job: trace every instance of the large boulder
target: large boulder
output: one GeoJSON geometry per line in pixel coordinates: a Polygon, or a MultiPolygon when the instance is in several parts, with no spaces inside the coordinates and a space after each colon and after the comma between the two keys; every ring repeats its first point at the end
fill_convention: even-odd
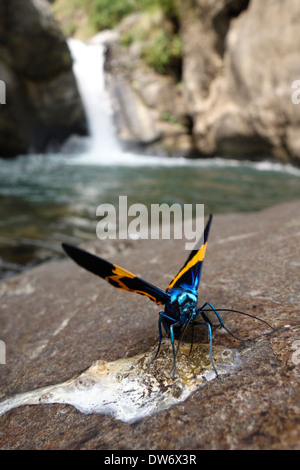
{"type": "MultiPolygon", "coordinates": [[[[116,40],[109,49],[107,66],[109,89],[116,105],[115,114],[121,139],[132,142],[143,143],[150,149],[154,146],[167,149],[170,154],[177,154],[209,156],[217,155],[258,158],[268,155],[284,161],[300,162],[300,150],[299,128],[300,122],[300,105],[292,103],[293,82],[300,79],[300,33],[296,19],[300,16],[299,2],[290,0],[288,8],[283,8],[280,0],[218,0],[214,2],[206,0],[197,0],[193,2],[182,2],[179,30],[182,41],[182,78],[179,82],[170,76],[162,76],[145,66],[141,52],[145,44],[141,41],[135,41],[126,49],[116,46],[116,40]],[[140,110],[143,106],[142,120],[140,110]],[[148,133],[142,132],[145,127],[148,133]]],[[[141,15],[134,15],[117,26],[122,39],[142,24],[141,15]]],[[[162,20],[160,25],[152,26],[167,30],[168,25],[162,20]]]]}
{"type": "MultiPolygon", "coordinates": [[[[289,2],[289,7],[283,9],[280,1],[268,0],[264,2],[252,0],[246,10],[230,21],[228,31],[224,38],[224,53],[220,55],[220,68],[211,81],[206,98],[199,93],[193,96],[189,95],[188,100],[194,111],[194,133],[198,149],[205,154],[210,153],[227,154],[239,156],[270,154],[282,160],[299,161],[300,155],[300,141],[298,135],[300,120],[300,107],[292,102],[292,82],[300,77],[300,56],[299,52],[300,34],[295,18],[299,18],[300,14],[299,2],[293,1],[289,2]]],[[[196,78],[186,71],[186,83],[196,80],[200,82],[208,67],[204,67],[202,72],[196,78]]],[[[214,25],[215,11],[211,11],[210,18],[214,25]]]]}
{"type": "Polygon", "coordinates": [[[6,104],[0,105],[0,155],[4,157],[27,152],[30,147],[38,151],[44,151],[48,145],[55,145],[63,141],[72,133],[86,134],[85,116],[72,69],[72,62],[69,50],[65,39],[53,17],[49,4],[46,0],[11,0],[7,2],[0,0],[0,78],[6,85],[6,104]]]}

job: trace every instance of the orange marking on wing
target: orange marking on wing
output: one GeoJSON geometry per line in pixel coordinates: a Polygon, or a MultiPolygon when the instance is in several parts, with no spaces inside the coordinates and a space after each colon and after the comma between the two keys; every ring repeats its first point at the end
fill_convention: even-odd
{"type": "Polygon", "coordinates": [[[194,266],[197,262],[200,262],[204,260],[207,245],[207,241],[197,252],[194,256],[184,267],[177,275],[170,284],[169,283],[168,289],[172,288],[179,278],[186,272],[194,266]]]}
{"type": "Polygon", "coordinates": [[[127,278],[133,279],[137,277],[136,276],[130,272],[124,269],[117,266],[114,266],[113,273],[112,275],[105,277],[105,280],[113,285],[114,287],[129,291],[143,295],[147,297],[153,301],[158,305],[162,304],[163,303],[158,301],[155,297],[148,293],[144,291],[137,290],[130,288],[123,282],[122,283],[122,278],[126,279],[127,278]]]}

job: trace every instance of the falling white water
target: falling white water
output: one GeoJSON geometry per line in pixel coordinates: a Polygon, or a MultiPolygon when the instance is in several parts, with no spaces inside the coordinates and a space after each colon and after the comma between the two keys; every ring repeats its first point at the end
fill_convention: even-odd
{"type": "Polygon", "coordinates": [[[84,138],[80,137],[72,136],[65,145],[62,152],[65,154],[73,153],[82,154],[75,157],[80,159],[81,163],[84,161],[88,163],[97,163],[118,158],[122,152],[116,136],[112,120],[112,113],[110,105],[109,97],[105,89],[104,62],[105,47],[100,44],[89,44],[73,39],[69,39],[68,43],[73,60],[73,68],[79,90],[85,111],[90,135],[84,138]]]}
{"type": "Polygon", "coordinates": [[[186,164],[186,159],[180,158],[175,159],[141,155],[123,151],[117,137],[115,128],[113,122],[113,115],[109,96],[105,88],[105,75],[104,71],[105,51],[105,46],[101,44],[89,43],[84,43],[78,40],[73,39],[69,39],[68,43],[73,60],[73,69],[85,111],[89,130],[89,137],[72,136],[64,145],[62,149],[62,154],[67,156],[66,163],[76,164],[99,165],[157,165],[178,165],[186,164]]]}

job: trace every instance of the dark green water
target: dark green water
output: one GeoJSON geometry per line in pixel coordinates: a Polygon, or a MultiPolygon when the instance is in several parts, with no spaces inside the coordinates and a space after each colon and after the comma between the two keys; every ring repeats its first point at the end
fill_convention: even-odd
{"type": "Polygon", "coordinates": [[[96,216],[96,209],[99,204],[110,203],[118,206],[119,195],[128,195],[128,204],[143,203],[148,207],[154,203],[192,203],[205,204],[205,212],[222,213],[256,211],[278,203],[300,198],[300,170],[269,163],[251,164],[242,164],[234,161],[210,160],[195,163],[178,160],[160,160],[130,155],[129,165],[114,164],[108,165],[83,164],[76,160],[69,162],[58,155],[54,155],[21,157],[11,161],[0,159],[0,270],[3,277],[45,260],[61,256],[61,242],[78,243],[86,239],[96,240],[96,225],[99,220],[96,216]]]}

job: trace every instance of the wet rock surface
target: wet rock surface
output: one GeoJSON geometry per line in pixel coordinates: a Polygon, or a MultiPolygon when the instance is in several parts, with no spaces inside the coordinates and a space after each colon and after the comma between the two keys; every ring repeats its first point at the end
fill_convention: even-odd
{"type": "MultiPolygon", "coordinates": [[[[299,449],[300,434],[299,411],[300,323],[299,319],[300,223],[300,202],[277,206],[259,213],[214,216],[199,292],[199,304],[209,301],[217,307],[239,309],[257,316],[271,323],[276,331],[253,319],[224,312],[223,321],[233,332],[251,341],[240,342],[218,328],[214,332],[214,346],[237,350],[241,359],[241,367],[208,382],[194,391],[186,400],[167,409],[132,423],[125,423],[109,415],[81,413],[70,405],[54,404],[28,405],[8,411],[0,419],[0,449],[299,449]]],[[[110,361],[145,353],[155,345],[158,337],[157,323],[159,308],[143,297],[114,289],[108,284],[66,260],[42,265],[0,283],[1,313],[1,339],[6,343],[6,364],[0,364],[0,401],[16,394],[63,382],[81,373],[98,360],[110,361]]],[[[165,287],[188,256],[183,241],[145,241],[97,242],[90,249],[161,287],[165,287]]],[[[207,332],[199,327],[195,341],[207,342],[207,332]]]]}

